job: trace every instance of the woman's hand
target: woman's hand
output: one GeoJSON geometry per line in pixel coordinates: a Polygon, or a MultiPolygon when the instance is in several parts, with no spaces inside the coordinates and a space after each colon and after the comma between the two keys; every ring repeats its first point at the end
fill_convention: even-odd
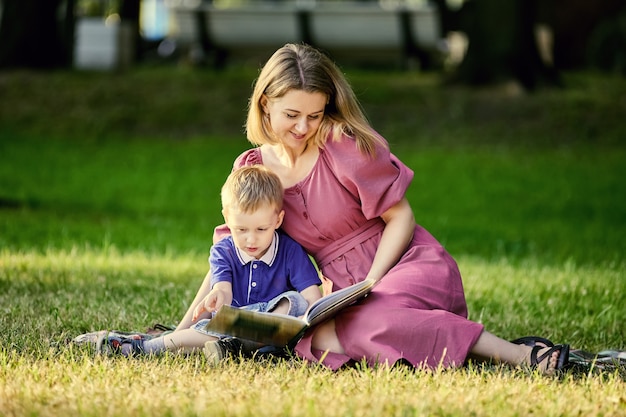
{"type": "Polygon", "coordinates": [[[329,279],[320,273],[320,278],[322,282],[322,296],[326,296],[332,293],[333,291],[333,282],[329,279]]]}

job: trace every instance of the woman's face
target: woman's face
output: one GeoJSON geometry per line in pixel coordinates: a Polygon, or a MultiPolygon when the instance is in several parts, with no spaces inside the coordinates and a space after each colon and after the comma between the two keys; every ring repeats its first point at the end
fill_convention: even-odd
{"type": "Polygon", "coordinates": [[[324,110],[327,103],[327,96],[319,92],[311,93],[300,90],[291,90],[283,96],[279,98],[269,100],[264,96],[261,101],[264,110],[269,119],[272,130],[278,139],[286,146],[296,148],[304,146],[310,139],[314,137],[319,127],[324,116],[324,110]]]}

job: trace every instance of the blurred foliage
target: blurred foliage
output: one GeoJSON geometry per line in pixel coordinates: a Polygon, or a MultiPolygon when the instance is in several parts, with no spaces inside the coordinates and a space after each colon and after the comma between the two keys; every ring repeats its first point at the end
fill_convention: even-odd
{"type": "MultiPolygon", "coordinates": [[[[618,76],[587,72],[564,74],[564,88],[543,90],[532,94],[522,94],[512,84],[482,89],[458,87],[442,87],[440,75],[414,72],[377,72],[343,68],[375,127],[392,142],[449,146],[484,145],[560,147],[578,143],[593,145],[621,145],[625,136],[623,117],[626,112],[626,79],[618,76]]],[[[43,73],[24,71],[0,72],[0,130],[50,136],[99,138],[111,136],[182,139],[208,135],[242,138],[248,97],[258,70],[251,68],[233,68],[226,71],[198,70],[183,66],[150,67],[146,66],[124,73],[70,72],[43,73]]]]}
{"type": "MultiPolygon", "coordinates": [[[[80,72],[33,73],[27,72],[0,73],[0,245],[17,248],[117,247],[124,250],[142,249],[151,252],[208,251],[214,226],[222,222],[219,212],[219,189],[236,156],[249,146],[243,131],[247,100],[256,72],[250,69],[235,69],[224,72],[200,71],[182,67],[138,69],[125,74],[80,72]]],[[[393,151],[417,173],[408,194],[418,222],[428,229],[455,255],[466,254],[492,259],[515,259],[538,258],[545,262],[608,263],[624,261],[626,225],[625,188],[626,168],[625,127],[622,116],[626,113],[626,79],[590,73],[567,74],[567,88],[527,94],[505,88],[492,89],[444,88],[434,74],[368,72],[345,69],[376,129],[389,140],[393,151]]]]}

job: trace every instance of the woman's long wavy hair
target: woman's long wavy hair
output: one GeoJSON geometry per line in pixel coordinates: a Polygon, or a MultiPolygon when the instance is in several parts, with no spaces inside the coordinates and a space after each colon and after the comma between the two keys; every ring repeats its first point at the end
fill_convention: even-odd
{"type": "Polygon", "coordinates": [[[374,156],[376,145],[384,143],[372,128],[349,83],[331,59],[313,47],[303,44],[286,44],[272,55],[262,69],[255,83],[253,92],[248,105],[248,114],[245,128],[248,140],[254,145],[275,144],[279,142],[275,137],[268,120],[264,117],[264,110],[260,102],[263,96],[270,100],[284,96],[290,90],[300,90],[309,93],[322,92],[328,99],[323,119],[316,135],[313,140],[317,146],[322,147],[330,134],[333,140],[341,140],[343,133],[355,139],[359,151],[374,156]]]}

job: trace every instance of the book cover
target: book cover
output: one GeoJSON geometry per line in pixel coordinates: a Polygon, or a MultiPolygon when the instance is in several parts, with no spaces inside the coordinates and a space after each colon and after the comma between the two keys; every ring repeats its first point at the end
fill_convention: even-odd
{"type": "Polygon", "coordinates": [[[342,309],[352,304],[369,293],[377,282],[372,280],[365,280],[353,285],[334,292],[318,300],[310,306],[302,318],[268,312],[254,312],[226,305],[222,306],[207,325],[206,330],[218,333],[255,341],[265,344],[282,347],[297,341],[308,327],[329,319],[342,309]]]}

